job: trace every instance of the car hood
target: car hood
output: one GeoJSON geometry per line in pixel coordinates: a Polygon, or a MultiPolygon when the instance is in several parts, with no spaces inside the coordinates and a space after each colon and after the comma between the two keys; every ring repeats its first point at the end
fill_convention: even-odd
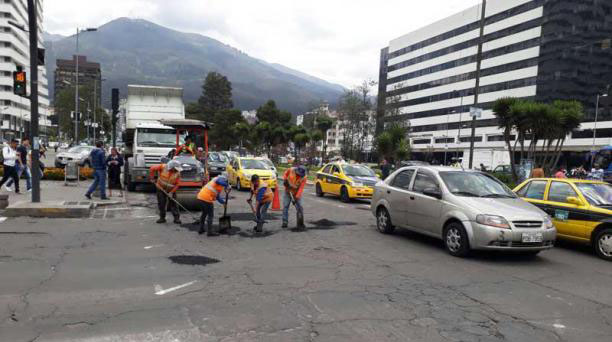
{"type": "Polygon", "coordinates": [[[67,158],[65,157],[72,158],[80,158],[80,157],[85,155],[86,154],[74,153],[65,152],[61,152],[57,154],[57,157],[62,157],[67,158]]]}
{"type": "Polygon", "coordinates": [[[380,179],[376,177],[365,177],[353,176],[349,176],[349,178],[353,180],[355,182],[360,182],[367,186],[374,186],[380,179]]]}
{"type": "Polygon", "coordinates": [[[455,197],[459,200],[460,206],[467,206],[471,208],[474,213],[481,214],[498,215],[504,217],[509,221],[526,220],[536,220],[541,221],[543,216],[547,214],[535,206],[519,198],[486,198],[464,197],[455,197]]]}
{"type": "Polygon", "coordinates": [[[242,172],[248,174],[252,174],[250,175],[256,174],[259,176],[271,176],[275,175],[275,172],[271,170],[252,169],[243,169],[242,172]]]}
{"type": "Polygon", "coordinates": [[[209,166],[218,167],[225,167],[226,165],[227,164],[223,162],[219,162],[209,161],[208,164],[209,166]]]}

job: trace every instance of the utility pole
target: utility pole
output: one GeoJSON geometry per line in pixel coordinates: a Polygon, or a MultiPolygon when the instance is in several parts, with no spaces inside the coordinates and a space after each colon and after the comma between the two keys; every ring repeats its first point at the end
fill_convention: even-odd
{"type": "Polygon", "coordinates": [[[79,49],[79,29],[77,26],[76,33],[76,44],[75,67],[75,114],[74,112],[75,118],[75,134],[74,139],[75,145],[78,145],[78,136],[79,114],[79,55],[78,57],[79,49]]]}
{"type": "MultiPolygon", "coordinates": [[[[480,82],[480,75],[482,60],[482,54],[484,38],[484,33],[486,14],[486,0],[483,0],[482,3],[479,39],[477,54],[477,62],[475,79],[475,83],[474,106],[476,107],[478,103],[479,92],[480,82]]],[[[477,119],[475,115],[472,119],[471,128],[470,148],[469,165],[469,169],[473,169],[474,142],[475,138],[476,124],[477,119]]]]}
{"type": "Polygon", "coordinates": [[[30,104],[31,113],[30,117],[31,133],[33,145],[32,152],[32,202],[37,203],[41,201],[40,196],[40,189],[39,154],[40,144],[39,137],[38,86],[38,32],[37,9],[37,0],[28,0],[28,18],[30,49],[30,63],[31,73],[30,77],[31,81],[30,104]]]}

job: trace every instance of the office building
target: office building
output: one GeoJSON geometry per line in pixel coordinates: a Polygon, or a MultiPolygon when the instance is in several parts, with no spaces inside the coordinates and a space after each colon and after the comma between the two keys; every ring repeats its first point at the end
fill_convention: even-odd
{"type": "MultiPolygon", "coordinates": [[[[501,132],[491,109],[494,101],[502,97],[516,97],[548,102],[558,99],[576,99],[584,104],[586,118],[579,130],[572,133],[565,144],[565,150],[586,151],[591,150],[597,94],[606,93],[607,85],[612,83],[612,1],[592,0],[488,0],[486,7],[478,104],[474,104],[477,69],[477,51],[480,39],[481,5],[475,6],[425,27],[392,40],[381,51],[378,117],[383,116],[382,123],[394,120],[408,121],[410,125],[410,136],[414,151],[452,152],[467,159],[471,137],[470,107],[483,108],[482,116],[476,120],[475,155],[491,156],[490,161],[484,164],[490,167],[503,162],[507,154],[501,132]]],[[[607,101],[603,101],[598,117],[596,146],[612,144],[612,114],[607,101]]]]}
{"type": "MultiPolygon", "coordinates": [[[[5,140],[15,137],[29,136],[30,126],[30,99],[13,94],[13,79],[12,74],[19,66],[27,73],[27,82],[28,95],[32,86],[29,82],[31,78],[29,46],[29,35],[30,34],[8,23],[13,22],[28,27],[27,0],[3,0],[0,4],[0,77],[0,112],[1,124],[0,137],[5,140]]],[[[38,70],[39,80],[39,125],[41,138],[45,136],[50,126],[49,113],[48,81],[44,66],[40,66],[38,70]]],[[[43,47],[42,33],[43,29],[42,0],[38,0],[38,24],[40,29],[38,37],[38,47],[43,47]]]]}
{"type": "MultiPolygon", "coordinates": [[[[76,81],[75,73],[76,69],[77,56],[74,54],[72,59],[56,59],[56,68],[54,74],[54,85],[55,89],[54,96],[56,101],[59,93],[66,88],[74,89],[73,85],[76,81]]],[[[100,104],[101,67],[100,63],[88,61],[86,56],[78,55],[79,81],[79,85],[91,87],[92,91],[96,90],[97,103],[100,104]]]]}

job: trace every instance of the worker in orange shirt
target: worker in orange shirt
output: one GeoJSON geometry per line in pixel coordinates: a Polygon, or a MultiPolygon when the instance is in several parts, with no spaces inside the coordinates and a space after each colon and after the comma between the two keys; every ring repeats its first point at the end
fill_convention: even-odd
{"type": "Polygon", "coordinates": [[[178,156],[182,154],[193,155],[191,156],[195,155],[194,150],[195,152],[195,145],[192,141],[191,137],[189,136],[188,135],[185,139],[185,143],[178,147],[178,148],[175,152],[174,156],[178,156]]]}
{"type": "Polygon", "coordinates": [[[182,170],[181,164],[176,160],[172,160],[166,164],[160,164],[151,167],[149,178],[152,183],[155,183],[157,190],[157,198],[160,218],[156,222],[160,224],[166,222],[166,215],[167,209],[171,211],[174,217],[174,224],[181,224],[179,211],[176,205],[176,190],[178,189],[180,180],[180,173],[182,170]],[[156,174],[159,174],[156,183],[154,178],[156,174]],[[172,195],[172,199],[168,197],[172,195]]]}
{"type": "Polygon", "coordinates": [[[295,167],[292,167],[286,170],[284,174],[284,188],[285,186],[284,196],[282,222],[282,228],[288,228],[288,218],[289,208],[292,202],[294,202],[298,213],[298,217],[303,217],[303,209],[301,199],[304,187],[307,181],[306,176],[306,168],[303,166],[299,166],[295,167]]]}
{"type": "Polygon", "coordinates": [[[251,178],[251,192],[250,197],[246,201],[251,205],[253,196],[255,196],[256,202],[256,207],[255,211],[256,215],[256,220],[257,224],[255,228],[255,232],[259,233],[263,232],[263,225],[265,222],[265,217],[270,204],[273,200],[274,194],[271,189],[266,182],[260,181],[259,176],[254,174],[251,178]]]}
{"type": "Polygon", "coordinates": [[[213,229],[214,205],[215,200],[222,204],[225,204],[225,199],[221,196],[222,192],[226,192],[227,195],[231,190],[227,178],[223,176],[218,176],[213,179],[204,186],[199,192],[197,197],[200,202],[201,212],[199,233],[200,235],[204,233],[204,223],[206,220],[207,226],[207,236],[217,236],[220,234],[215,230],[213,229]]]}

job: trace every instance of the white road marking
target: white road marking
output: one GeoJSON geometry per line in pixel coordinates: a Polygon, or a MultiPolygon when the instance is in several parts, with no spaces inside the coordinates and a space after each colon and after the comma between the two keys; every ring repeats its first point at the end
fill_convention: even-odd
{"type": "Polygon", "coordinates": [[[7,220],[7,217],[0,217],[0,223],[1,223],[7,220]]]}
{"type": "Polygon", "coordinates": [[[108,209],[106,209],[104,210],[103,219],[105,219],[107,218],[108,209]]]}
{"type": "Polygon", "coordinates": [[[155,245],[145,246],[144,249],[146,250],[154,248],[163,246],[163,244],[157,244],[159,245],[155,245]]]}
{"type": "Polygon", "coordinates": [[[565,329],[566,327],[565,325],[557,323],[553,324],[553,327],[557,329],[565,329]]]}
{"type": "Polygon", "coordinates": [[[157,295],[164,295],[171,292],[187,287],[194,284],[198,282],[197,280],[180,285],[165,290],[160,286],[162,285],[156,284],[154,287],[156,296],[157,295]]]}
{"type": "Polygon", "coordinates": [[[309,295],[306,295],[307,299],[319,313],[323,313],[323,310],[322,310],[314,303],[309,295]]]}
{"type": "Polygon", "coordinates": [[[156,215],[152,216],[137,216],[132,218],[135,219],[145,219],[154,218],[158,218],[158,216],[156,215]]]}

